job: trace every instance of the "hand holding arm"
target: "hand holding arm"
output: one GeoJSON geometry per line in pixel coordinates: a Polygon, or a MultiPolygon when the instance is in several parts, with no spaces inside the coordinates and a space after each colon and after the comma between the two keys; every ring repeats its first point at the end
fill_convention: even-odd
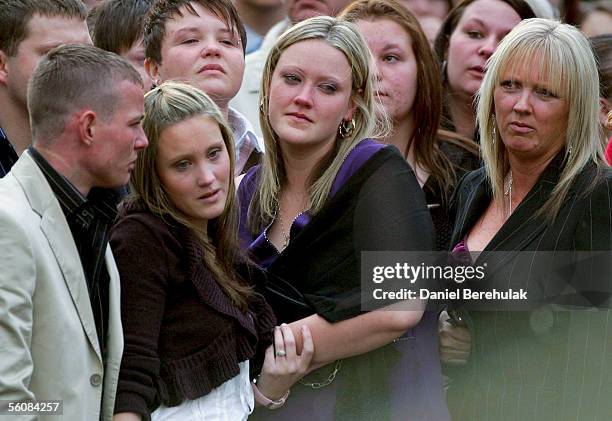
{"type": "Polygon", "coordinates": [[[271,400],[277,400],[286,394],[288,389],[296,382],[307,373],[314,351],[314,347],[312,337],[309,328],[305,325],[301,327],[300,331],[301,335],[295,335],[300,337],[302,345],[299,354],[296,348],[296,340],[291,328],[288,325],[284,324],[275,328],[274,335],[274,346],[270,346],[266,351],[264,363],[257,385],[262,394],[271,400]]]}

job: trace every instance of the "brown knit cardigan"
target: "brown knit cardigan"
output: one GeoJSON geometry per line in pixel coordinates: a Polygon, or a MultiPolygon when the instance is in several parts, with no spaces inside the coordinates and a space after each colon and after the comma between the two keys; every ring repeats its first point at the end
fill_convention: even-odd
{"type": "MultiPolygon", "coordinates": [[[[272,330],[276,322],[272,310],[259,294],[251,299],[248,312],[242,313],[230,300],[203,264],[203,251],[195,238],[186,229],[171,225],[141,208],[125,209],[112,230],[110,243],[120,272],[122,293],[121,306],[125,345],[114,412],[137,412],[147,419],[159,405],[174,406],[187,399],[194,399],[205,395],[213,389],[239,373],[239,362],[262,356],[272,340],[272,330]]],[[[237,267],[243,278],[257,284],[263,281],[263,273],[244,264],[237,267]]]]}

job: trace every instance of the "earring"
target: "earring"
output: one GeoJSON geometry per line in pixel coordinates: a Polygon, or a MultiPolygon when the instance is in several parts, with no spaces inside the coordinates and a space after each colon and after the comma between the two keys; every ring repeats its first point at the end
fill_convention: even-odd
{"type": "Polygon", "coordinates": [[[447,62],[445,59],[442,63],[441,68],[441,75],[442,83],[445,83],[446,81],[447,62]]]}
{"type": "Polygon", "coordinates": [[[344,120],[343,120],[339,126],[338,131],[339,136],[344,139],[349,138],[354,132],[356,127],[354,118],[353,117],[350,121],[344,120]]]}
{"type": "Polygon", "coordinates": [[[491,118],[492,118],[492,140],[494,146],[497,140],[496,125],[496,121],[494,113],[491,118]]]}

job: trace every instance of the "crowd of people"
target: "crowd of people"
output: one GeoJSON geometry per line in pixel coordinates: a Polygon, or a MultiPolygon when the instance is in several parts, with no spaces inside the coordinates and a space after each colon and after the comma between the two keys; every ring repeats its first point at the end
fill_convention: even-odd
{"type": "MultiPolygon", "coordinates": [[[[26,420],[113,421],[234,420],[608,420],[612,411],[611,305],[612,245],[612,101],[612,31],[591,33],[566,23],[556,4],[547,0],[302,0],[272,1],[192,0],[0,0],[0,407],[0,414],[26,420]],[[373,310],[364,307],[365,258],[401,252],[440,257],[454,267],[487,268],[481,280],[436,279],[433,288],[482,291],[521,290],[531,298],[523,303],[494,301],[484,306],[461,297],[380,301],[373,310]]],[[[604,14],[605,1],[587,10],[604,14]]]]}

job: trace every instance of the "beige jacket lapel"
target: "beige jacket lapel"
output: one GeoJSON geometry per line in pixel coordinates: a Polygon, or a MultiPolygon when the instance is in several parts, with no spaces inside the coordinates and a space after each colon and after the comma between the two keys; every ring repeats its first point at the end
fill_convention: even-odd
{"type": "Polygon", "coordinates": [[[23,164],[14,168],[13,174],[22,186],[33,210],[41,216],[41,229],[47,239],[62,272],[68,289],[84,330],[100,361],[102,358],[98,340],[85,277],[80,258],[69,227],[58,201],[38,166],[26,150],[26,159],[23,164]]]}

